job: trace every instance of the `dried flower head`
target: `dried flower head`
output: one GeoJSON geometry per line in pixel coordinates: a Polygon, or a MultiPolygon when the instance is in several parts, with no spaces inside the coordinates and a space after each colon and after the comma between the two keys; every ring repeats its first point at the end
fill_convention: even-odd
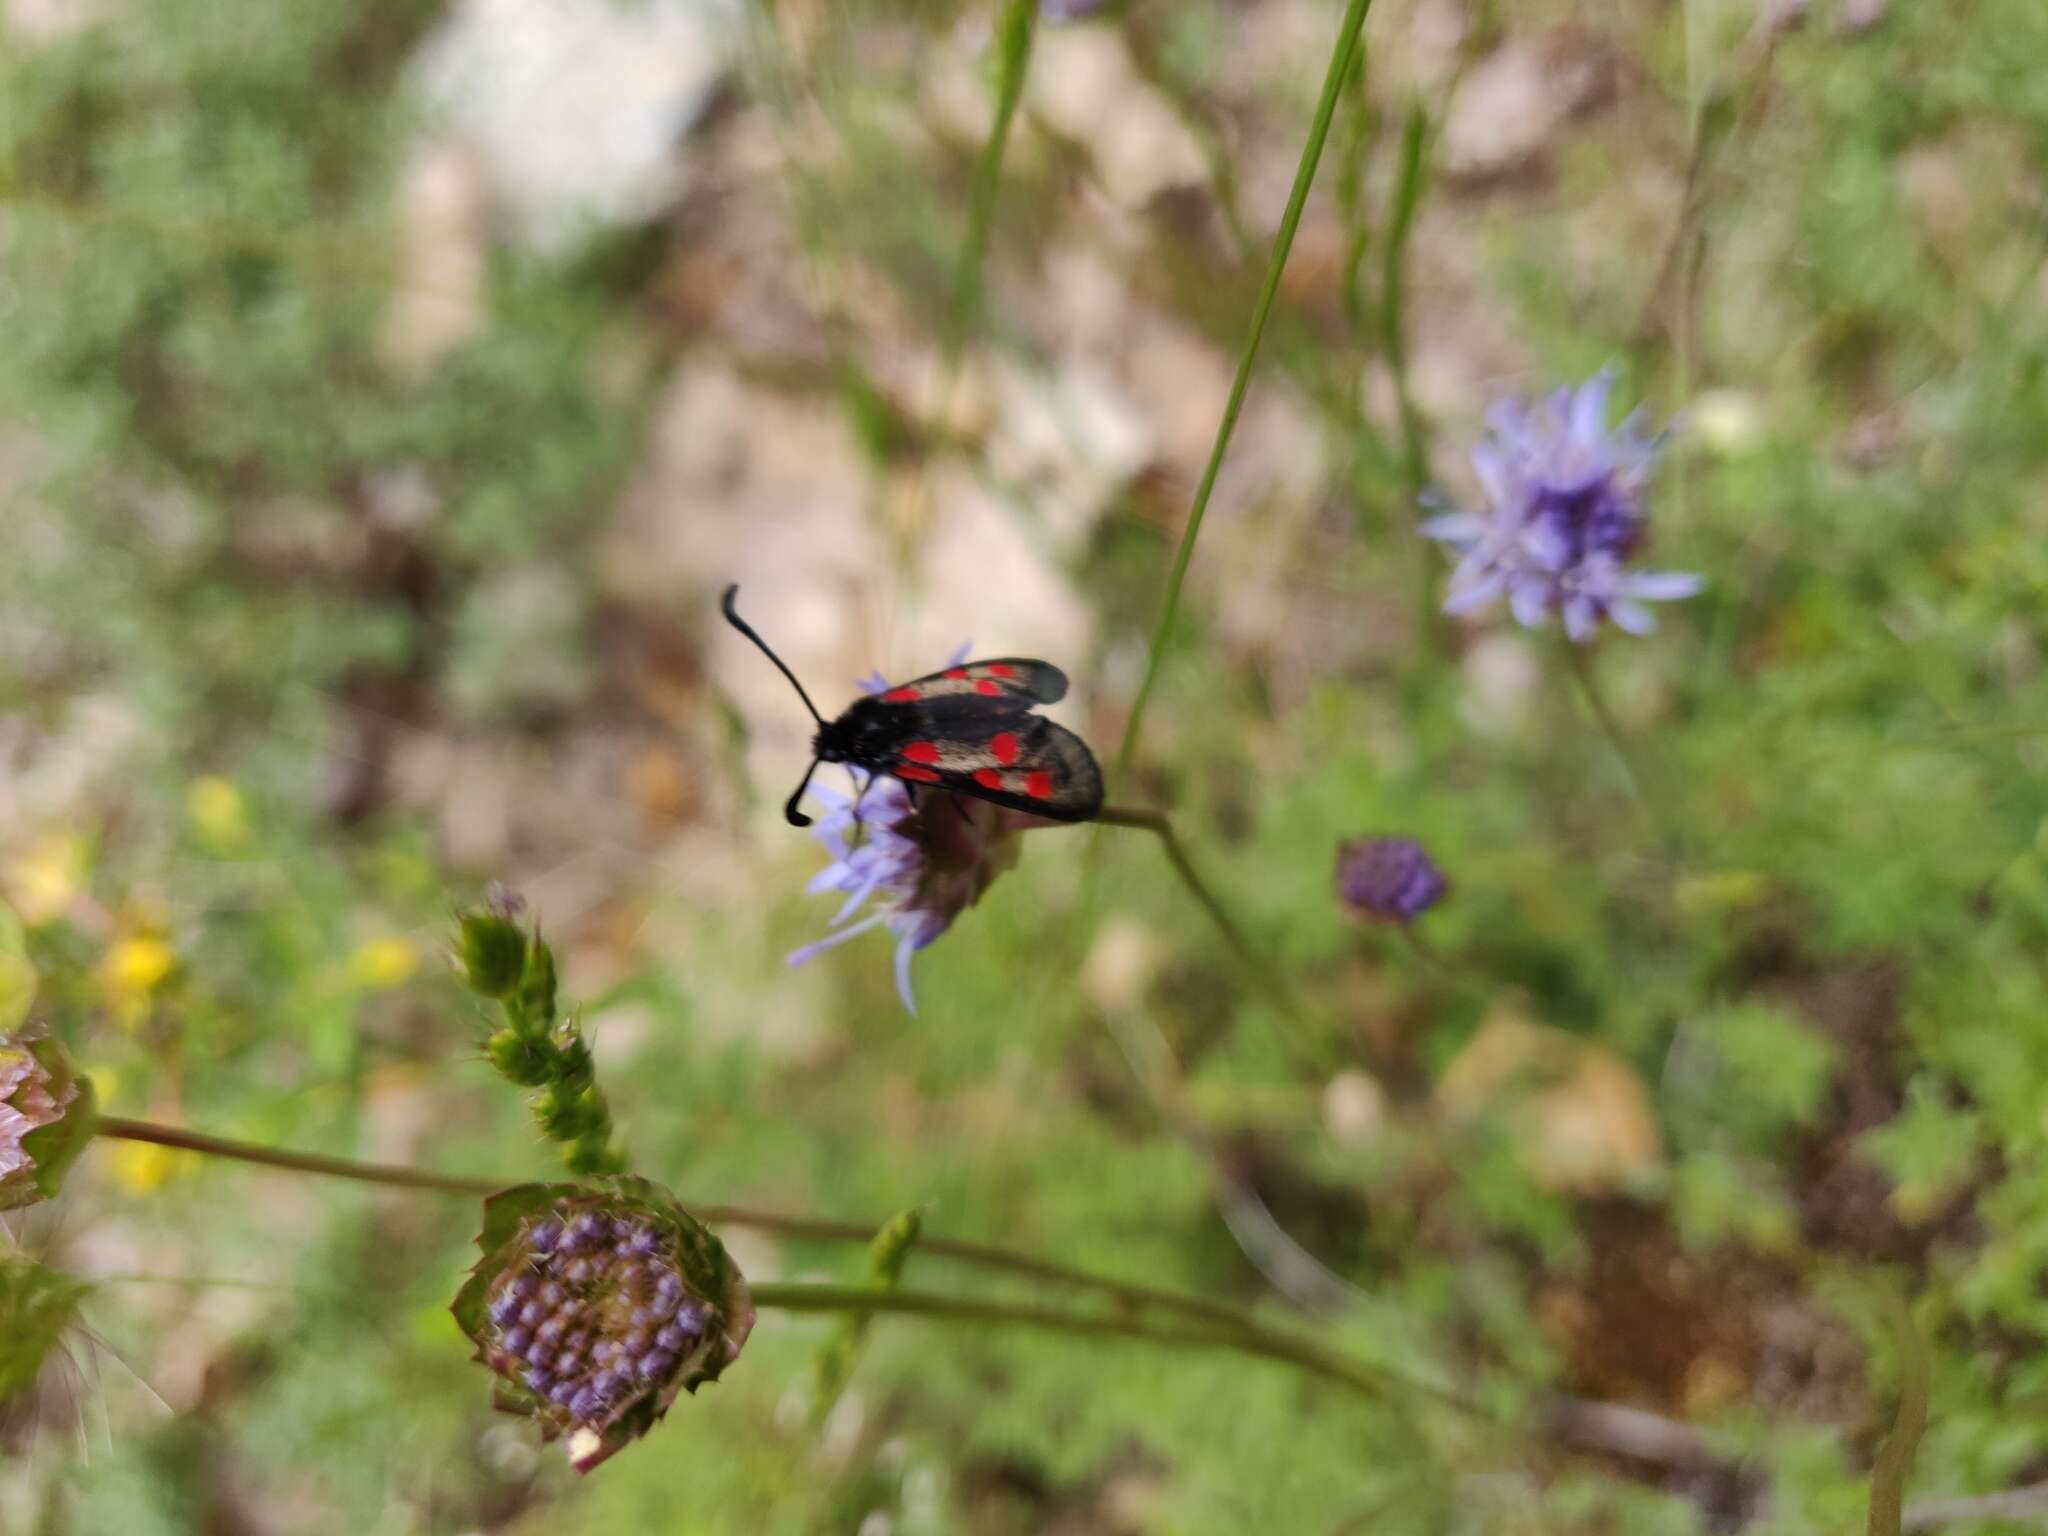
{"type": "Polygon", "coordinates": [[[1576,390],[1559,389],[1537,404],[1511,399],[1494,404],[1487,416],[1493,437],[1473,449],[1473,464],[1490,504],[1485,511],[1455,510],[1423,524],[1424,535],[1447,543],[1461,558],[1450,580],[1444,611],[1459,615],[1505,596],[1518,623],[1534,629],[1557,613],[1572,641],[1588,641],[1604,619],[1631,633],[1648,633],[1656,623],[1645,603],[1693,596],[1704,584],[1698,575],[1627,570],[1648,536],[1643,494],[1661,442],[1643,432],[1635,415],[1611,430],[1605,423],[1613,377],[1604,370],[1576,390]]]}
{"type": "Polygon", "coordinates": [[[744,1281],[719,1242],[660,1188],[643,1180],[620,1177],[595,1185],[528,1185],[487,1199],[478,1244],[485,1254],[451,1309],[483,1361],[499,1378],[497,1406],[537,1419],[547,1440],[563,1437],[576,1470],[587,1471],[659,1423],[679,1393],[715,1379],[740,1353],[755,1315],[744,1281]]]}
{"type": "Polygon", "coordinates": [[[38,1026],[0,1036],[0,1211],[29,1205],[56,1195],[66,1171],[93,1135],[95,1116],[94,1096],[90,1082],[75,1072],[64,1050],[38,1026]]]}
{"type": "Polygon", "coordinates": [[[1335,888],[1339,901],[1356,916],[1407,924],[1447,895],[1450,885],[1420,842],[1407,837],[1360,837],[1340,845],[1335,874],[1335,888]]]}

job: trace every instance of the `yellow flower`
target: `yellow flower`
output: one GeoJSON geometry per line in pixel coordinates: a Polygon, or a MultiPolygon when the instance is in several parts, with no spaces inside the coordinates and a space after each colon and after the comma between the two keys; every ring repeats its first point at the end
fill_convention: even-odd
{"type": "Polygon", "coordinates": [[[44,923],[64,913],[82,887],[86,870],[86,847],[81,839],[67,834],[50,834],[40,840],[10,865],[7,882],[21,920],[32,926],[44,923]]]}
{"type": "Polygon", "coordinates": [[[370,941],[357,948],[350,960],[350,975],[358,985],[377,988],[393,988],[401,985],[411,977],[417,966],[417,954],[411,942],[401,937],[388,937],[370,941]]]}
{"type": "Polygon", "coordinates": [[[242,793],[232,781],[218,776],[205,776],[192,780],[187,791],[187,813],[193,824],[210,843],[225,847],[242,843],[248,835],[246,808],[242,793]]]}
{"type": "Polygon", "coordinates": [[[177,956],[167,942],[152,934],[137,934],[117,941],[108,950],[99,967],[99,980],[104,1001],[119,1023],[131,1027],[142,1020],[153,993],[175,968],[177,956]]]}
{"type": "Polygon", "coordinates": [[[117,1185],[127,1193],[138,1195],[148,1194],[187,1171],[194,1160],[194,1154],[175,1150],[150,1143],[122,1141],[117,1144],[109,1161],[110,1172],[117,1185]]]}

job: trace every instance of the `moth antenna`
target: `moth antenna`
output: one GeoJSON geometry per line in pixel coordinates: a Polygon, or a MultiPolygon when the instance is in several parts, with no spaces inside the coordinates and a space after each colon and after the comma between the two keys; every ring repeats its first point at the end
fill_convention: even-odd
{"type": "MultiPolygon", "coordinates": [[[[792,684],[805,706],[819,726],[824,726],[825,722],[794,673],[751,626],[738,616],[734,604],[738,588],[736,583],[726,589],[721,599],[721,609],[727,621],[756,645],[792,684]]],[[[797,821],[792,813],[791,820],[798,825],[806,825],[807,821],[797,821]]]]}
{"type": "Polygon", "coordinates": [[[799,828],[811,825],[813,819],[797,809],[820,760],[814,758],[786,804],[785,817],[790,824],[799,828]]]}

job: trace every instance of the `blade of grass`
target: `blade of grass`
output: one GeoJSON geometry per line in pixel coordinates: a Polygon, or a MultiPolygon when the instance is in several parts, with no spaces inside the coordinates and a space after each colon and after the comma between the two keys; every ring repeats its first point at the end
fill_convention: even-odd
{"type": "Polygon", "coordinates": [[[1178,546],[1161,614],[1151,642],[1146,670],[1128,716],[1113,770],[1114,779],[1121,783],[1127,771],[1175,622],[1186,574],[1215,483],[1240,414],[1254,364],[1343,88],[1351,73],[1362,26],[1372,0],[1349,0],[1289,198],[1276,235],[1264,281],[1217,433],[1178,546]]]}
{"type": "Polygon", "coordinates": [[[969,320],[978,306],[981,271],[991,235],[996,201],[1007,144],[1026,77],[1037,17],[1037,0],[1010,0],[999,19],[996,37],[998,78],[996,116],[976,167],[968,229],[960,254],[944,340],[945,371],[950,376],[964,343],[969,320]]]}
{"type": "Polygon", "coordinates": [[[1927,1342],[1915,1323],[1905,1300],[1888,1292],[1885,1299],[1900,1349],[1901,1382],[1899,1403],[1893,1427],[1878,1450],[1873,1467],[1866,1529],[1869,1536],[1901,1536],[1906,1479],[1927,1424],[1931,1385],[1931,1367],[1927,1342]]]}

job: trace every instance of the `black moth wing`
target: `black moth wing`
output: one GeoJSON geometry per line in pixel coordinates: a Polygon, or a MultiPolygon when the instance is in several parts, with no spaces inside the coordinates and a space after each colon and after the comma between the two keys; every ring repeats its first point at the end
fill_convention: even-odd
{"type": "Polygon", "coordinates": [[[992,658],[962,663],[891,688],[877,696],[881,702],[892,704],[922,704],[936,716],[1010,714],[1062,699],[1068,690],[1068,681],[1062,670],[1043,661],[1030,658],[992,658]]]}
{"type": "Polygon", "coordinates": [[[930,737],[906,741],[896,762],[879,767],[910,784],[930,786],[1053,820],[1076,822],[1093,819],[1102,808],[1103,786],[1099,766],[1084,740],[1062,726],[1040,716],[1028,714],[930,722],[935,728],[930,737]]]}

